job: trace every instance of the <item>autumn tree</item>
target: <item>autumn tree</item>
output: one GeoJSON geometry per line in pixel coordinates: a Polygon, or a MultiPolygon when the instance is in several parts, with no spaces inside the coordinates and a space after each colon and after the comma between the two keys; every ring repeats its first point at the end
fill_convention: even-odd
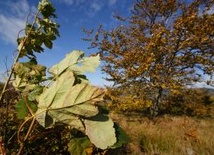
{"type": "Polygon", "coordinates": [[[204,117],[213,117],[214,115],[214,106],[213,89],[203,88],[193,88],[189,89],[184,89],[179,91],[181,92],[177,93],[173,94],[174,93],[170,93],[167,97],[162,103],[161,110],[163,113],[177,115],[183,115],[183,114],[191,116],[204,117]]]}
{"type": "Polygon", "coordinates": [[[175,91],[180,88],[194,83],[203,81],[205,77],[209,77],[211,81],[214,69],[214,16],[213,12],[214,0],[194,0],[190,1],[172,0],[140,0],[135,2],[131,11],[131,15],[128,17],[115,16],[122,24],[111,30],[105,30],[100,25],[96,33],[92,33],[93,37],[90,38],[91,46],[98,49],[104,64],[102,69],[107,75],[106,80],[114,82],[113,87],[109,90],[116,90],[125,96],[128,94],[140,100],[145,99],[152,101],[151,109],[153,114],[157,114],[161,102],[161,98],[164,90],[168,90],[175,91]]]}

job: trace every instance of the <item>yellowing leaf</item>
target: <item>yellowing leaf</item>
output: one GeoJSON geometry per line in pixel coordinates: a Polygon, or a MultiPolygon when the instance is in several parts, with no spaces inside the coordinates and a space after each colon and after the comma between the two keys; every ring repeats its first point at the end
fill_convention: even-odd
{"type": "Polygon", "coordinates": [[[48,114],[52,119],[52,126],[56,122],[62,122],[75,127],[75,123],[77,128],[83,128],[82,124],[79,119],[79,117],[91,117],[95,115],[99,112],[97,107],[93,104],[98,101],[102,101],[104,93],[101,89],[91,86],[87,83],[82,83],[74,85],[75,78],[71,71],[67,71],[57,78],[57,79],[49,88],[45,89],[38,99],[39,104],[38,105],[38,110],[36,113],[36,119],[42,126],[46,127],[50,127],[51,124],[47,122],[49,125],[46,124],[46,118],[48,114]]]}
{"type": "Polygon", "coordinates": [[[84,57],[83,59],[84,53],[85,52],[81,51],[74,50],[74,51],[66,55],[66,57],[60,62],[49,69],[49,71],[51,74],[58,75],[62,74],[66,69],[69,69],[79,75],[81,75],[85,73],[86,72],[94,72],[97,67],[98,67],[100,63],[99,58],[99,54],[98,56],[90,57],[84,57]]]}
{"type": "Polygon", "coordinates": [[[66,57],[61,61],[57,64],[53,66],[49,69],[49,72],[55,75],[59,75],[64,72],[67,68],[77,63],[79,58],[83,57],[84,53],[81,51],[74,51],[71,53],[66,55],[66,57]]]}

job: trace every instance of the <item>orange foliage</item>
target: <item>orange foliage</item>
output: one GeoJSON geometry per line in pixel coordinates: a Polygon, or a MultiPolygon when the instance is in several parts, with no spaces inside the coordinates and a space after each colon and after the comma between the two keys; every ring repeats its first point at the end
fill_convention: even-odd
{"type": "MultiPolygon", "coordinates": [[[[143,1],[137,1],[134,5],[131,11],[131,16],[126,18],[115,16],[123,24],[111,30],[104,30],[101,25],[95,35],[90,39],[92,47],[98,47],[101,58],[104,62],[103,68],[102,69],[108,76],[107,80],[114,82],[114,88],[120,88],[122,94],[125,88],[135,90],[130,94],[133,98],[137,93],[142,92],[140,95],[147,100],[152,100],[153,104],[157,101],[158,92],[163,89],[176,90],[190,84],[203,80],[202,76],[206,75],[212,77],[214,70],[214,27],[214,14],[209,10],[214,4],[213,0],[204,1],[200,0],[189,1],[185,3],[180,0],[145,0],[143,1]]],[[[159,93],[160,98],[162,94],[159,93]]]]}

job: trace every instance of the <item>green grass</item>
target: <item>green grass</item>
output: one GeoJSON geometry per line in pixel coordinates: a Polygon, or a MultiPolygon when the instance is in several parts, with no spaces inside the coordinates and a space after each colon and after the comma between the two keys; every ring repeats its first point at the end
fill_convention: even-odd
{"type": "Polygon", "coordinates": [[[214,119],[198,119],[185,116],[169,116],[167,115],[156,118],[152,120],[144,117],[139,114],[131,114],[127,115],[115,113],[111,114],[115,121],[119,123],[127,133],[131,140],[129,144],[123,148],[123,151],[120,150],[120,155],[124,154],[135,155],[214,155],[214,119]]]}

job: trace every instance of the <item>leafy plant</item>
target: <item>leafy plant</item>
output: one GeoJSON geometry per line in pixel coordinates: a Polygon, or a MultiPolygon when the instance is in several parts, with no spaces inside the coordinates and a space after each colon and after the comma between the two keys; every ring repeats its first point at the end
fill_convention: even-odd
{"type": "Polygon", "coordinates": [[[24,36],[17,39],[18,45],[18,54],[11,69],[11,71],[7,82],[6,82],[1,95],[1,99],[11,81],[16,90],[20,93],[19,98],[15,105],[15,108],[17,112],[18,118],[23,120],[18,130],[17,136],[20,147],[17,154],[22,154],[25,145],[34,133],[37,124],[39,124],[47,130],[62,125],[70,129],[70,133],[74,128],[85,136],[79,137],[73,137],[72,133],[68,134],[69,143],[67,141],[68,151],[72,154],[87,154],[87,149],[93,151],[94,147],[104,150],[112,147],[116,148],[127,142],[121,138],[117,138],[118,133],[125,133],[121,130],[115,130],[114,123],[108,115],[100,110],[98,102],[102,101],[105,91],[102,89],[91,85],[84,74],[87,72],[93,72],[98,66],[100,64],[99,55],[91,57],[84,57],[84,52],[80,51],[74,51],[66,55],[66,57],[60,62],[49,69],[50,76],[46,78],[46,67],[37,63],[36,57],[35,53],[40,53],[44,51],[44,46],[51,49],[53,45],[53,42],[59,35],[58,29],[59,25],[52,20],[57,16],[54,14],[55,9],[48,0],[42,0],[38,6],[38,12],[35,14],[33,23],[31,24],[27,21],[24,36]],[[18,62],[21,57],[29,58],[29,62],[18,62]]]}

